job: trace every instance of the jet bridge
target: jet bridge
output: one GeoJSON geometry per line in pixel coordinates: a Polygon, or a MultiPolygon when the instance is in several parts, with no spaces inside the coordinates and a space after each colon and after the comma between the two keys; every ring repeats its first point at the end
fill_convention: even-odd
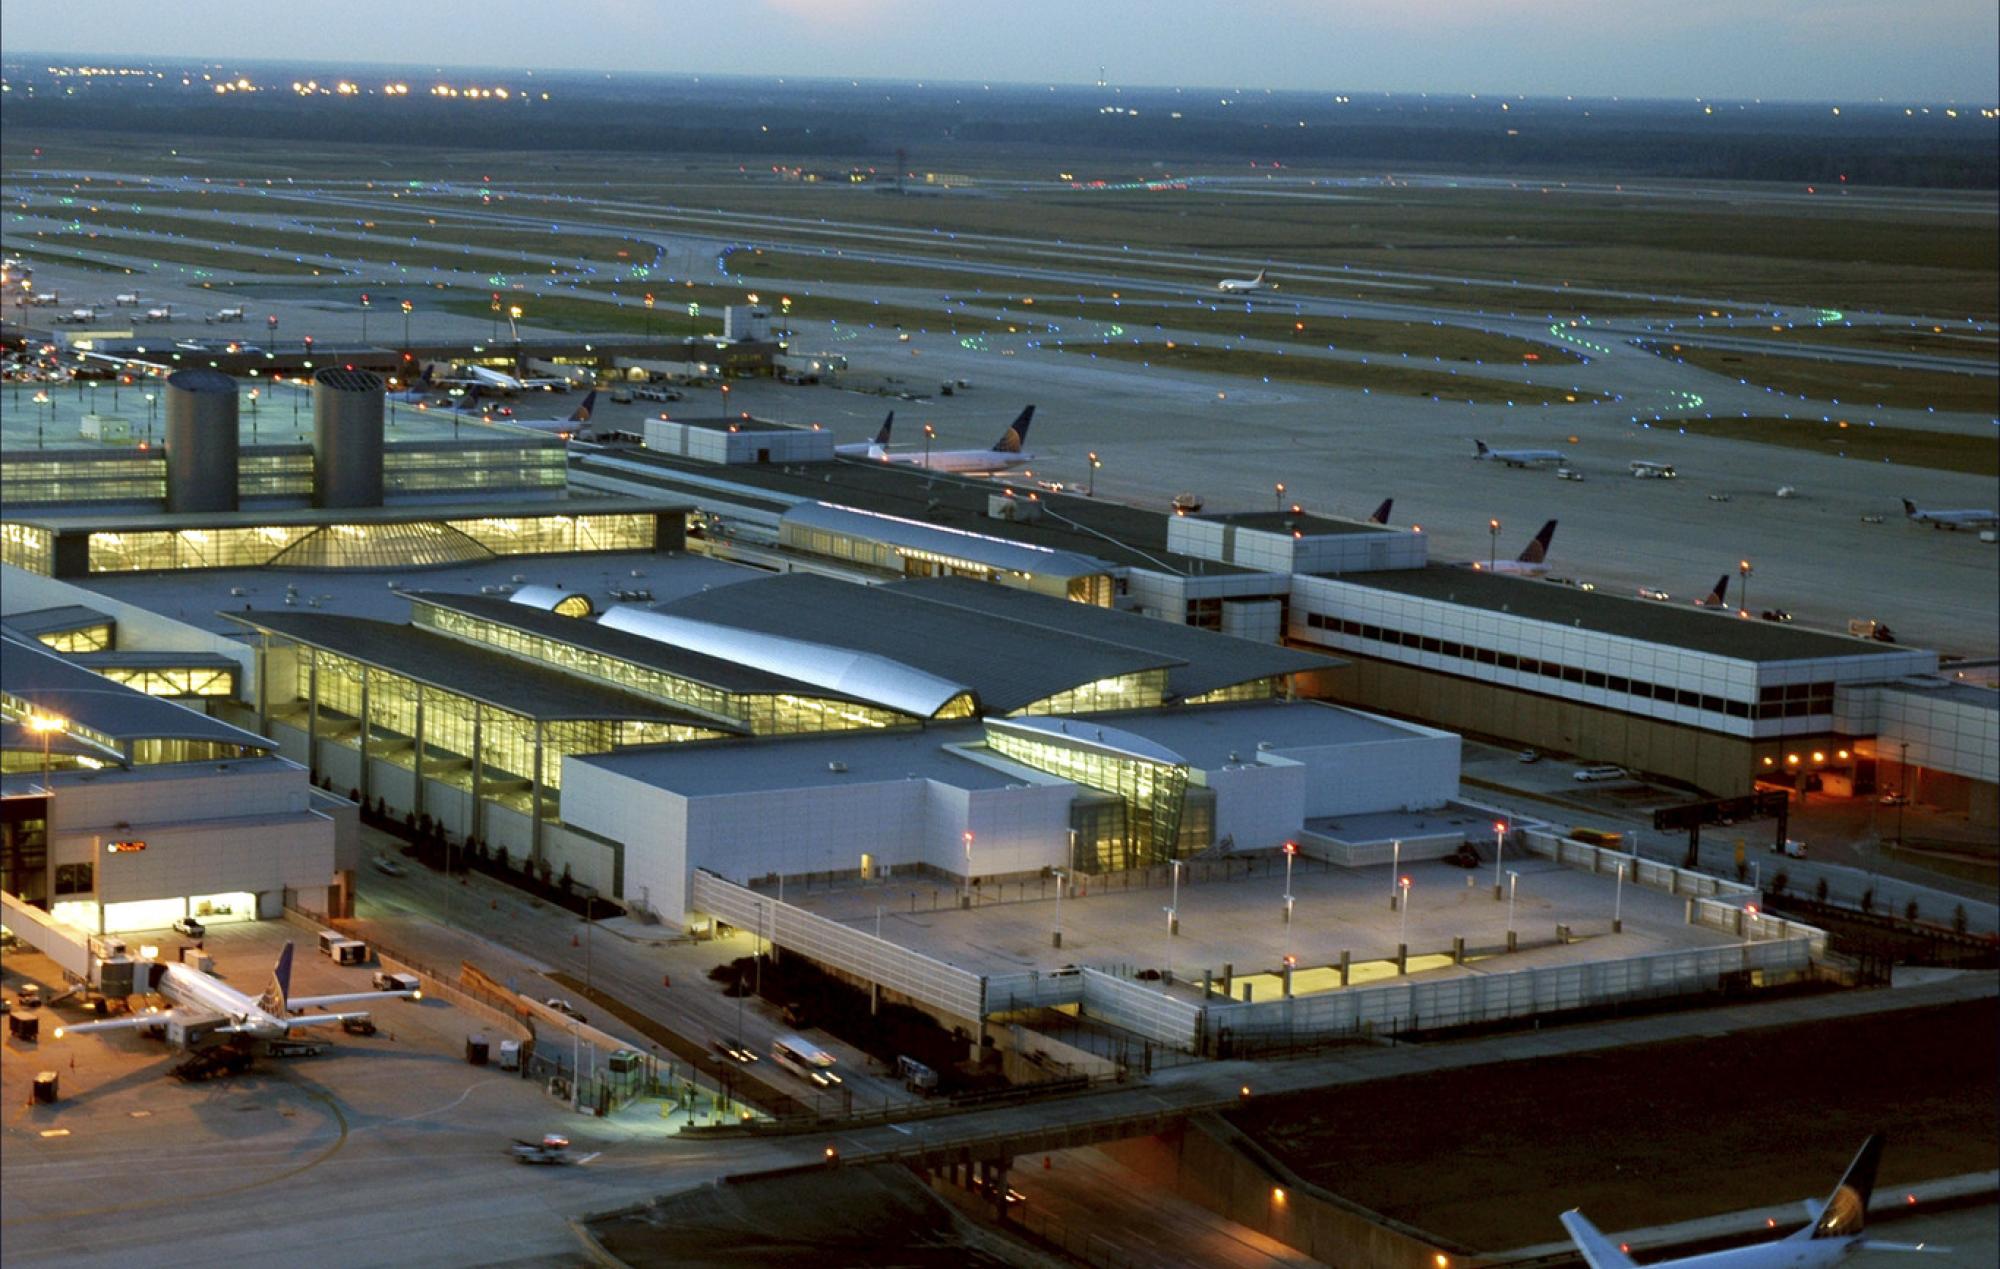
{"type": "Polygon", "coordinates": [[[135,964],[121,939],[90,934],[57,921],[49,914],[9,893],[0,892],[0,919],[14,935],[55,962],[70,983],[109,998],[121,999],[140,990],[134,979],[135,964]]]}

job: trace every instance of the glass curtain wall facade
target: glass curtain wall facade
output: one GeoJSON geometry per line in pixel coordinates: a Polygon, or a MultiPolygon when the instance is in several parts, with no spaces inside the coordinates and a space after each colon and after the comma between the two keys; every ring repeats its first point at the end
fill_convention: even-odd
{"type": "Polygon", "coordinates": [[[1188,784],[1188,766],[1153,759],[1094,744],[1079,737],[1056,735],[1030,735],[988,726],[985,741],[993,751],[1060,778],[1116,796],[1123,805],[1122,834],[1115,838],[1100,830],[1111,828],[1108,823],[1095,826],[1092,833],[1079,835],[1079,867],[1100,871],[1165,863],[1184,854],[1181,828],[1188,784]]]}
{"type": "Polygon", "coordinates": [[[1067,715],[1155,708],[1163,703],[1167,680],[1166,669],[1155,669],[1101,680],[1064,691],[1031,703],[1012,712],[1018,716],[1067,715]]]}
{"type": "Polygon", "coordinates": [[[104,677],[150,695],[168,698],[219,697],[227,698],[235,696],[235,669],[217,666],[149,667],[106,666],[93,668],[104,677]]]}
{"type": "MultiPolygon", "coordinates": [[[[268,566],[362,568],[460,563],[505,556],[654,550],[658,527],[655,514],[547,514],[443,520],[369,521],[323,525],[272,525],[90,533],[87,546],[88,571],[98,573],[268,566]]],[[[22,535],[19,554],[34,555],[38,545],[31,536],[22,535]]],[[[15,535],[8,534],[8,563],[15,563],[15,535]]],[[[53,554],[52,541],[39,549],[44,559],[53,554]]],[[[48,573],[48,564],[32,571],[48,573]]],[[[10,531],[30,526],[8,525],[10,531]]]]}

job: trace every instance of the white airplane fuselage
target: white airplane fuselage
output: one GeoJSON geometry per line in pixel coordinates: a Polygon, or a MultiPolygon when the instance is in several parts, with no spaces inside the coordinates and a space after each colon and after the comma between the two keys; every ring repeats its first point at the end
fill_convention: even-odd
{"type": "Polygon", "coordinates": [[[1035,456],[1032,452],[1013,452],[990,450],[933,451],[927,455],[920,451],[905,451],[893,452],[872,446],[867,456],[871,460],[888,464],[913,466],[927,470],[959,474],[992,474],[1021,468],[1032,462],[1035,456]]]}

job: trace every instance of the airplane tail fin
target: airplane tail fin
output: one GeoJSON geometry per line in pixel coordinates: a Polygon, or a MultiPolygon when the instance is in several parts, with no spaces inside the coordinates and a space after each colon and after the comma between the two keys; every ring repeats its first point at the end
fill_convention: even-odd
{"type": "Polygon", "coordinates": [[[1526,546],[1517,558],[1518,562],[1533,564],[1544,564],[1558,522],[1552,519],[1544,524],[1540,530],[1526,546]]]}
{"type": "Polygon", "coordinates": [[[272,974],[270,984],[257,1002],[258,1007],[268,1014],[281,1018],[287,1015],[287,1003],[294,951],[294,944],[287,942],[281,952],[272,974]]]}
{"type": "Polygon", "coordinates": [[[1393,504],[1393,498],[1383,500],[1379,507],[1369,516],[1369,522],[1381,525],[1387,525],[1393,504]]]}
{"type": "Polygon", "coordinates": [[[995,452],[1018,453],[1022,450],[1036,407],[1029,404],[1009,426],[992,448],[995,452]]]}
{"type": "Polygon", "coordinates": [[[1488,456],[1491,452],[1486,443],[1482,440],[1475,440],[1476,456],[1483,458],[1488,456]]]}
{"type": "Polygon", "coordinates": [[[569,422],[585,423],[590,420],[597,394],[594,388],[585,397],[569,417],[569,422]]]}
{"type": "Polygon", "coordinates": [[[1577,1210],[1572,1210],[1561,1215],[1560,1220],[1590,1269],[1633,1269],[1635,1262],[1600,1232],[1577,1210]]]}
{"type": "Polygon", "coordinates": [[[894,416],[894,411],[890,410],[872,442],[876,447],[886,447],[890,442],[894,416]]]}
{"type": "Polygon", "coordinates": [[[1254,280],[1256,283],[1261,284],[1267,282],[1267,268],[1260,268],[1254,280]]]}
{"type": "Polygon", "coordinates": [[[1871,1197],[1885,1136],[1878,1132],[1867,1139],[1840,1180],[1811,1228],[1811,1238],[1849,1238],[1863,1233],[1867,1206],[1871,1197]]]}
{"type": "Polygon", "coordinates": [[[1726,573],[1720,576],[1716,584],[1709,595],[1702,601],[1704,606],[1723,607],[1729,582],[1729,575],[1726,573]]]}
{"type": "Polygon", "coordinates": [[[1913,502],[1906,498],[1900,499],[1904,508],[1906,517],[1914,517],[1917,513],[1917,509],[1913,502]]]}

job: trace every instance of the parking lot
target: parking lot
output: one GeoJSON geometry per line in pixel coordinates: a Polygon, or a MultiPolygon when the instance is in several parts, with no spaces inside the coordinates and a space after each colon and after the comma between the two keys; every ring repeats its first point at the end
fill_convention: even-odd
{"type": "Polygon", "coordinates": [[[806,892],[794,885],[786,901],[872,933],[879,918],[882,937],[961,967],[988,974],[1079,965],[1122,971],[1168,969],[1184,981],[1231,967],[1236,978],[1270,975],[1256,998],[1267,999],[1286,956],[1296,957],[1295,992],[1338,988],[1338,973],[1322,971],[1348,953],[1355,983],[1392,974],[1397,944],[1408,945],[1411,971],[1439,975],[1545,966],[1720,945],[1729,937],[1686,924],[1684,900],[1527,855],[1501,860],[1501,899],[1496,901],[1489,843],[1488,862],[1469,870],[1443,860],[1343,869],[1300,857],[1290,878],[1294,919],[1284,922],[1286,875],[1281,856],[1234,861],[1230,880],[1221,861],[1196,861],[1184,866],[1177,902],[1179,934],[1169,935],[1167,909],[1177,905],[1168,867],[1107,878],[1080,877],[1077,890],[1058,907],[1053,879],[983,887],[979,905],[963,911],[951,886],[895,880],[806,892]],[[1501,956],[1462,967],[1450,963],[1454,938],[1463,938],[1468,956],[1501,956]],[[1409,878],[1407,911],[1390,905],[1402,877],[1409,878]],[[1510,918],[1520,951],[1504,957],[1510,918]],[[1577,942],[1557,943],[1557,925],[1569,926],[1577,942]],[[1623,933],[1612,933],[1614,916],[1623,920],[1623,933]],[[1059,921],[1063,946],[1053,945],[1059,921]]]}

